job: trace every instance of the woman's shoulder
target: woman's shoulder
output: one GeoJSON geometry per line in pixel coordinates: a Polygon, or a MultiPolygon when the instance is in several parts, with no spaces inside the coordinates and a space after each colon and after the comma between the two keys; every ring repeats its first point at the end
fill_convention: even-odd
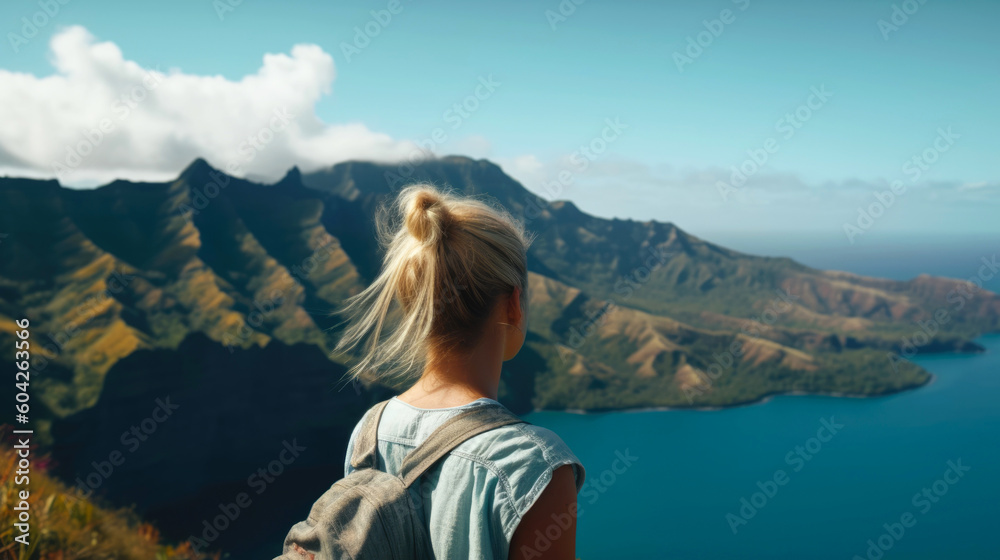
{"type": "MultiPolygon", "coordinates": [[[[452,454],[477,463],[494,475],[513,493],[532,493],[532,488],[524,489],[525,485],[536,486],[542,490],[556,468],[572,464],[578,491],[582,486],[586,475],[582,463],[560,436],[551,430],[534,424],[523,422],[500,427],[470,438],[455,448],[452,454]]],[[[349,439],[348,451],[345,463],[345,472],[349,472],[350,456],[361,428],[372,411],[368,410],[356,424],[349,439]]],[[[402,418],[405,432],[414,431],[421,432],[430,430],[441,422],[436,420],[424,429],[417,430],[423,422],[415,422],[413,417],[402,418]]],[[[427,435],[422,433],[395,434],[395,430],[393,436],[407,436],[417,442],[427,435]]],[[[471,405],[478,406],[500,403],[484,399],[471,405]]],[[[397,412],[411,412],[402,407],[396,407],[397,412]]],[[[393,420],[392,416],[382,420],[393,420]]],[[[380,438],[384,431],[380,428],[380,438]]]]}
{"type": "Polygon", "coordinates": [[[505,538],[509,540],[520,520],[534,504],[552,479],[555,470],[568,465],[573,469],[578,492],[583,485],[586,473],[583,464],[561,437],[549,429],[529,423],[519,423],[505,426],[480,434],[458,446],[452,453],[481,464],[497,478],[495,508],[496,519],[505,538]]]}
{"type": "Polygon", "coordinates": [[[550,429],[526,422],[520,422],[493,429],[470,439],[459,446],[456,450],[468,452],[486,453],[492,455],[506,455],[510,454],[552,463],[576,458],[572,451],[560,436],[550,429]]]}
{"type": "Polygon", "coordinates": [[[529,507],[535,494],[542,491],[556,469],[570,464],[573,468],[578,491],[582,486],[586,475],[583,464],[561,437],[549,429],[529,423],[518,423],[501,427],[479,435],[458,446],[453,453],[482,463],[491,469],[516,496],[529,502],[525,507],[516,507],[519,514],[529,507]]]}
{"type": "MultiPolygon", "coordinates": [[[[544,468],[552,470],[567,464],[580,464],[579,459],[561,437],[548,428],[525,422],[506,426],[495,431],[491,441],[483,441],[487,450],[509,456],[522,464],[523,469],[544,468]]],[[[580,475],[577,485],[582,485],[582,472],[580,475]]]]}

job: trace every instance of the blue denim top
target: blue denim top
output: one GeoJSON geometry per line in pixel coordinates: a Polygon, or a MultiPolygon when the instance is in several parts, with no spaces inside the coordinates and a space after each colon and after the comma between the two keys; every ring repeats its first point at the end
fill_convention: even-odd
{"type": "MultiPolygon", "coordinates": [[[[521,423],[498,428],[473,437],[461,444],[410,488],[411,496],[424,525],[428,530],[436,559],[488,559],[506,560],[512,536],[522,517],[531,507],[551,479],[554,470],[567,464],[573,465],[578,493],[586,476],[583,465],[564,442],[553,431],[534,425],[521,423]]],[[[406,455],[424,440],[447,419],[469,408],[498,402],[484,397],[462,406],[436,409],[421,409],[393,397],[385,408],[378,429],[378,469],[397,475],[406,455]]],[[[364,417],[351,434],[345,461],[345,476],[353,471],[350,462],[353,447],[364,417]]]]}

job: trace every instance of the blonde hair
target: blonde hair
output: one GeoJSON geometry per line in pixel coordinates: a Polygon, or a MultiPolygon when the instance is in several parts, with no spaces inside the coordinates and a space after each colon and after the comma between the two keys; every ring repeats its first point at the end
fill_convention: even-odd
{"type": "Polygon", "coordinates": [[[376,223],[385,254],[381,272],[367,289],[347,301],[343,310],[349,324],[337,346],[337,351],[362,350],[360,358],[347,374],[355,379],[363,372],[384,381],[412,379],[422,369],[429,349],[467,349],[474,345],[483,333],[486,321],[499,297],[520,289],[522,306],[526,305],[527,272],[526,253],[530,241],[521,223],[504,210],[475,199],[443,192],[430,185],[420,184],[404,188],[392,203],[383,206],[376,223]]]}

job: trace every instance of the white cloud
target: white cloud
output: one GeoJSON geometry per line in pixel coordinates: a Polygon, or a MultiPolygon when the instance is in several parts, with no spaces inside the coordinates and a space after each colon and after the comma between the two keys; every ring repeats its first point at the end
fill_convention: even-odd
{"type": "MultiPolygon", "coordinates": [[[[506,172],[543,199],[570,199],[582,210],[597,216],[671,221],[691,231],[826,231],[843,236],[843,223],[856,219],[858,207],[868,207],[875,199],[873,193],[890,190],[890,179],[860,179],[812,184],[795,174],[767,169],[748,178],[745,183],[723,198],[717,183],[731,181],[731,170],[720,167],[699,168],[649,164],[616,154],[608,154],[587,162],[563,156],[544,159],[529,155],[496,160],[506,172]],[[560,174],[564,174],[567,182],[559,183],[560,174]]],[[[957,231],[968,230],[970,223],[989,223],[987,217],[1000,201],[998,183],[961,183],[953,181],[923,182],[907,185],[907,190],[879,223],[879,228],[903,230],[933,226],[957,231]],[[948,216],[942,214],[942,203],[948,203],[948,216]]]]}
{"type": "Polygon", "coordinates": [[[508,175],[519,181],[527,188],[536,192],[540,192],[540,185],[546,179],[549,172],[549,166],[544,165],[535,155],[523,155],[519,156],[506,158],[497,158],[496,162],[504,171],[508,175]]]}
{"type": "MultiPolygon", "coordinates": [[[[337,74],[333,58],[316,45],[297,45],[287,54],[266,54],[258,71],[237,80],[217,76],[188,74],[176,69],[149,69],[127,59],[113,42],[99,42],[83,27],[71,27],[55,33],[50,44],[54,73],[45,77],[0,70],[0,176],[53,177],[56,163],[67,172],[60,178],[65,184],[87,186],[119,179],[168,181],[195,158],[204,157],[219,169],[235,165],[235,175],[274,181],[295,164],[308,171],[346,160],[404,161],[418,150],[415,143],[370,130],[362,123],[325,123],[316,116],[316,104],[330,93],[337,74]],[[286,126],[281,115],[291,115],[286,126]]],[[[890,180],[856,180],[811,185],[794,175],[767,168],[752,176],[731,198],[723,199],[716,185],[730,180],[732,169],[653,165],[610,152],[585,162],[577,154],[547,157],[528,154],[495,158],[507,173],[544,198],[573,199],[583,210],[599,215],[675,221],[694,230],[758,229],[789,230],[822,229],[837,232],[873,199],[873,191],[886,191],[890,180]]],[[[911,185],[879,227],[948,223],[958,231],[970,223],[993,224],[1000,186],[997,182],[923,182],[911,185]]],[[[488,158],[495,150],[487,137],[470,135],[436,148],[446,153],[488,158]]]]}
{"type": "Polygon", "coordinates": [[[84,27],[74,26],[55,33],[50,44],[54,74],[43,77],[0,70],[0,175],[43,177],[59,176],[64,183],[74,185],[98,184],[117,178],[137,180],[169,180],[198,156],[223,169],[233,164],[239,175],[278,179],[294,164],[308,170],[352,159],[400,161],[413,152],[414,144],[371,131],[362,123],[327,124],[316,117],[315,104],[330,92],[336,74],[333,58],[316,45],[296,45],[289,54],[266,54],[258,71],[235,82],[220,76],[188,75],[179,70],[146,69],[126,58],[113,42],[98,42],[84,27]],[[286,127],[277,115],[292,115],[286,127]]]}
{"type": "Polygon", "coordinates": [[[493,152],[493,146],[489,139],[481,135],[471,135],[459,139],[447,145],[447,149],[440,149],[435,151],[459,154],[475,159],[490,158],[493,152]]]}

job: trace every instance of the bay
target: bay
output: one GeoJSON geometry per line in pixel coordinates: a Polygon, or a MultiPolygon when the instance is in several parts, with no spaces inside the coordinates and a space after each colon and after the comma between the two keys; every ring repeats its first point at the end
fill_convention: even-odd
{"type": "Polygon", "coordinates": [[[578,555],[582,560],[621,558],[792,558],[843,559],[880,557],[867,541],[890,546],[881,551],[884,559],[999,558],[1000,554],[996,525],[1000,518],[1000,334],[978,339],[988,352],[976,355],[937,355],[917,357],[916,361],[935,375],[934,383],[916,390],[880,398],[847,398],[808,396],[781,396],[759,404],[715,411],[677,410],[581,414],[539,411],[527,417],[532,422],[555,430],[584,462],[589,482],[579,496],[578,555]],[[963,476],[947,475],[955,483],[941,482],[952,464],[959,462],[963,476]],[[883,525],[898,525],[905,531],[896,539],[883,525]],[[740,510],[743,499],[752,502],[756,493],[757,508],[740,510]],[[914,526],[902,527],[901,516],[911,513],[914,526]],[[772,486],[777,471],[783,471],[785,484],[772,486]],[[842,428],[817,434],[824,423],[842,428]],[[730,523],[729,513],[746,522],[730,523]]]}

